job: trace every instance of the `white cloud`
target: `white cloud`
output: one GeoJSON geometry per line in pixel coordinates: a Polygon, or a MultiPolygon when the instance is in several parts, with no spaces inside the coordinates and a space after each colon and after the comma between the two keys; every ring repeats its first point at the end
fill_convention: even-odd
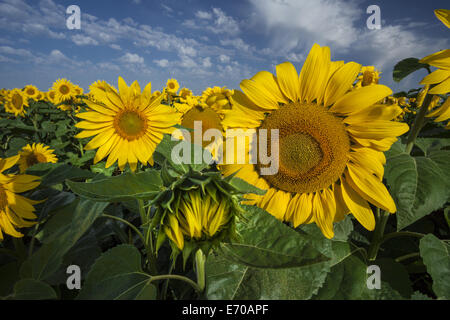
{"type": "Polygon", "coordinates": [[[121,46],[117,44],[111,44],[110,47],[115,50],[122,50],[121,46]]]}
{"type": "Polygon", "coordinates": [[[205,19],[207,20],[212,19],[212,14],[210,12],[202,11],[197,11],[195,14],[196,17],[200,19],[205,19]]]}
{"type": "Polygon", "coordinates": [[[163,68],[167,67],[169,65],[169,61],[166,59],[162,59],[160,60],[154,60],[155,63],[159,66],[163,68]]]}
{"type": "Polygon", "coordinates": [[[224,46],[231,46],[241,51],[245,51],[246,52],[250,51],[250,46],[244,42],[241,38],[234,38],[236,39],[232,39],[220,40],[220,44],[224,46]]]}
{"type": "Polygon", "coordinates": [[[137,54],[130,53],[126,53],[125,55],[120,58],[120,61],[124,62],[122,63],[137,64],[143,64],[145,59],[137,54]]]}
{"type": "Polygon", "coordinates": [[[222,54],[218,56],[220,57],[219,58],[220,62],[225,63],[231,62],[230,61],[230,57],[226,55],[222,54]]]}
{"type": "Polygon", "coordinates": [[[218,8],[213,8],[211,12],[203,11],[196,11],[195,16],[198,20],[187,19],[181,24],[184,26],[189,28],[196,29],[208,30],[216,34],[223,34],[234,35],[238,34],[240,30],[238,22],[232,17],[227,15],[222,9],[218,8]]]}
{"type": "Polygon", "coordinates": [[[212,65],[210,57],[206,57],[208,58],[204,58],[202,62],[202,66],[206,68],[210,68],[212,65]]]}
{"type": "Polygon", "coordinates": [[[84,36],[80,34],[78,34],[71,37],[72,41],[77,45],[81,46],[86,45],[97,45],[99,44],[98,41],[88,36],[84,36]]]}
{"type": "Polygon", "coordinates": [[[356,7],[353,2],[340,0],[333,1],[319,0],[314,1],[302,0],[284,0],[280,1],[262,0],[250,0],[257,12],[255,16],[262,20],[255,22],[266,28],[268,33],[273,35],[274,46],[277,46],[288,51],[298,46],[305,46],[305,40],[309,40],[313,39],[323,45],[331,45],[335,46],[346,47],[353,43],[357,39],[358,29],[352,25],[359,19],[364,12],[361,8],[356,7]]]}

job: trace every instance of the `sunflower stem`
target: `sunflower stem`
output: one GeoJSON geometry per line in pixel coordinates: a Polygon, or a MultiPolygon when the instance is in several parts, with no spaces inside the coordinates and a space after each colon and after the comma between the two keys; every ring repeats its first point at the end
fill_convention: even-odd
{"type": "Polygon", "coordinates": [[[150,282],[161,280],[171,279],[180,280],[185,282],[189,284],[198,292],[202,292],[202,290],[198,285],[197,283],[190,279],[184,276],[179,275],[167,274],[169,275],[165,275],[151,276],[150,282]]]}
{"type": "Polygon", "coordinates": [[[106,214],[102,214],[102,218],[103,217],[119,221],[125,224],[135,231],[137,235],[141,238],[142,242],[145,243],[145,239],[141,232],[132,224],[126,220],[123,219],[118,217],[106,214]]]}
{"type": "Polygon", "coordinates": [[[415,252],[413,253],[407,254],[399,257],[394,260],[397,262],[401,262],[405,260],[407,260],[413,258],[420,257],[420,253],[419,252],[415,252]]]}
{"type": "Polygon", "coordinates": [[[376,224],[372,239],[368,249],[368,260],[373,262],[376,258],[381,245],[384,234],[385,227],[388,220],[390,214],[388,212],[382,211],[378,208],[377,207],[376,218],[376,224]]]}
{"type": "Polygon", "coordinates": [[[144,201],[140,199],[137,200],[138,203],[139,211],[141,218],[141,224],[143,225],[147,225],[145,232],[145,236],[144,245],[146,250],[149,267],[152,274],[157,274],[156,261],[156,256],[154,252],[154,250],[152,232],[151,228],[148,227],[148,218],[147,213],[145,209],[144,201]]]}
{"type": "Polygon", "coordinates": [[[395,232],[387,234],[381,239],[381,243],[383,243],[393,238],[404,236],[407,236],[421,238],[425,236],[424,234],[415,232],[406,231],[403,231],[399,232],[395,232]]]}
{"type": "MultiPolygon", "coordinates": [[[[425,117],[427,113],[428,109],[433,97],[433,95],[427,94],[423,103],[414,121],[414,122],[407,139],[405,153],[410,154],[414,146],[415,142],[416,139],[420,131],[424,126],[426,118],[425,117]]],[[[432,86],[430,86],[431,90],[432,86]]]]}
{"type": "Polygon", "coordinates": [[[203,253],[201,249],[198,249],[195,255],[196,272],[197,276],[197,283],[199,287],[201,292],[205,289],[206,282],[205,267],[206,257],[204,253],[203,253]]]}

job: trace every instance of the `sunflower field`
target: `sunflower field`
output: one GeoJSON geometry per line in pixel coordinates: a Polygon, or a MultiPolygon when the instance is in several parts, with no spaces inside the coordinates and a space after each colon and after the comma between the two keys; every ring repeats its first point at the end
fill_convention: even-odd
{"type": "MultiPolygon", "coordinates": [[[[199,97],[172,78],[159,92],[153,89],[150,82],[141,87],[137,80],[129,85],[119,76],[117,86],[101,80],[91,84],[88,92],[66,79],[58,79],[47,92],[30,85],[0,92],[0,298],[7,300],[21,299],[104,300],[126,299],[151,300],[288,300],[375,299],[412,300],[450,299],[450,63],[450,49],[399,61],[390,75],[356,62],[331,61],[330,48],[314,44],[301,67],[288,62],[277,65],[274,74],[264,70],[241,82],[240,90],[223,87],[206,88],[199,97]],[[383,77],[393,77],[396,82],[422,68],[429,74],[407,92],[394,92],[383,84],[383,77]],[[279,166],[275,172],[264,174],[268,161],[250,162],[249,158],[255,148],[262,145],[262,131],[270,133],[268,151],[279,166]],[[242,152],[246,161],[238,161],[233,143],[239,138],[226,135],[230,129],[255,132],[236,147],[242,152]],[[225,136],[224,140],[196,140],[211,129],[225,136]]],[[[449,27],[450,10],[436,10],[436,16],[449,27]]]]}

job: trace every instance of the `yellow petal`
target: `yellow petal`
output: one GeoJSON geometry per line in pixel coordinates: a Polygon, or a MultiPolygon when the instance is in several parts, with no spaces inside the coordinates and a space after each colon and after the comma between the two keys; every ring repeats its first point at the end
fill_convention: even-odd
{"type": "Polygon", "coordinates": [[[330,239],[334,237],[333,224],[334,217],[335,213],[335,207],[334,196],[332,200],[329,196],[332,194],[323,194],[317,191],[313,197],[312,207],[312,211],[314,216],[314,220],[317,225],[321,230],[325,237],[330,239]],[[333,206],[334,208],[334,213],[333,210],[333,206]]]}
{"type": "Polygon", "coordinates": [[[287,98],[294,102],[298,101],[299,97],[299,89],[300,91],[299,82],[299,77],[297,72],[294,66],[289,62],[285,62],[276,66],[276,72],[279,85],[282,91],[287,98]]]}
{"type": "Polygon", "coordinates": [[[369,172],[357,164],[348,163],[348,170],[345,174],[346,180],[353,189],[359,193],[361,197],[378,207],[382,209],[391,213],[396,212],[396,206],[392,198],[383,183],[369,172]]]}
{"type": "Polygon", "coordinates": [[[336,100],[343,96],[351,88],[353,83],[357,76],[361,68],[361,65],[354,62],[349,62],[334,72],[329,81],[326,88],[325,93],[324,105],[327,106],[331,105],[336,102],[336,100]]]}
{"type": "Polygon", "coordinates": [[[19,160],[20,159],[20,155],[16,155],[8,158],[3,158],[5,159],[0,158],[0,172],[2,172],[10,168],[16,164],[19,160]]]}
{"type": "Polygon", "coordinates": [[[334,195],[336,202],[336,213],[335,217],[334,222],[338,222],[343,220],[348,213],[350,213],[350,211],[345,202],[342,195],[342,189],[341,185],[335,183],[334,185],[333,183],[333,189],[334,195]]]}
{"type": "Polygon", "coordinates": [[[125,106],[128,106],[130,103],[130,91],[126,83],[123,78],[119,76],[118,78],[118,82],[119,92],[122,100],[125,106]]]}
{"type": "Polygon", "coordinates": [[[395,105],[390,106],[384,105],[374,105],[362,111],[350,115],[343,120],[344,123],[351,124],[356,124],[360,122],[367,121],[380,120],[384,120],[389,121],[394,119],[402,113],[402,109],[395,105]]]}
{"type": "Polygon", "coordinates": [[[341,178],[342,196],[344,201],[346,205],[350,211],[354,216],[361,224],[365,228],[370,231],[374,230],[375,226],[375,219],[372,211],[367,201],[363,199],[360,195],[349,186],[345,180],[341,178]]]}
{"type": "Polygon", "coordinates": [[[328,57],[328,65],[324,62],[326,58],[326,52],[318,44],[314,44],[309,53],[302,67],[299,78],[300,94],[300,100],[310,102],[315,99],[316,99],[318,94],[319,88],[322,84],[317,80],[323,81],[324,77],[328,77],[330,62],[328,57]],[[325,68],[326,70],[326,75],[324,76],[325,68]]]}
{"type": "Polygon", "coordinates": [[[429,94],[445,94],[449,92],[450,92],[450,77],[448,78],[436,86],[429,90],[429,94]]]}
{"type": "Polygon", "coordinates": [[[107,143],[107,141],[111,139],[115,133],[115,128],[111,128],[101,133],[96,136],[85,146],[85,150],[90,150],[95,149],[101,146],[102,145],[107,143]]]}
{"type": "Polygon", "coordinates": [[[290,194],[286,192],[280,190],[275,192],[274,196],[271,197],[264,209],[280,220],[284,220],[284,217],[286,213],[287,207],[289,203],[290,199],[290,194]]]}
{"type": "Polygon", "coordinates": [[[450,70],[448,70],[438,69],[424,77],[420,83],[421,84],[433,84],[440,83],[450,77],[450,70]]]}
{"type": "Polygon", "coordinates": [[[434,12],[437,18],[448,28],[450,28],[450,10],[444,9],[435,9],[434,12]]]}
{"type": "Polygon", "coordinates": [[[360,122],[356,124],[352,124],[347,127],[347,131],[352,135],[358,138],[369,139],[382,139],[388,137],[396,137],[406,133],[409,129],[408,125],[405,123],[391,121],[377,120],[370,121],[360,122]]]}
{"type": "Polygon", "coordinates": [[[278,108],[278,103],[276,97],[272,95],[270,91],[268,91],[265,87],[258,83],[252,80],[244,79],[240,84],[242,91],[257,105],[262,108],[270,110],[278,108]]]}
{"type": "Polygon", "coordinates": [[[446,49],[432,54],[423,58],[418,62],[422,63],[425,63],[431,65],[440,69],[450,69],[450,49],[446,49]]]}
{"type": "Polygon", "coordinates": [[[275,101],[283,103],[288,103],[288,99],[284,96],[278,84],[277,78],[271,73],[266,71],[260,71],[250,79],[254,81],[262,86],[274,97],[275,101]]]}
{"type": "Polygon", "coordinates": [[[372,85],[359,88],[351,92],[346,94],[342,97],[336,101],[336,103],[329,110],[336,113],[345,114],[350,114],[362,111],[363,110],[380,101],[390,94],[392,94],[392,90],[386,86],[382,85],[372,85]]]}
{"type": "Polygon", "coordinates": [[[96,112],[88,111],[90,112],[84,112],[76,114],[76,117],[93,122],[109,122],[114,120],[114,117],[106,115],[96,112]]]}

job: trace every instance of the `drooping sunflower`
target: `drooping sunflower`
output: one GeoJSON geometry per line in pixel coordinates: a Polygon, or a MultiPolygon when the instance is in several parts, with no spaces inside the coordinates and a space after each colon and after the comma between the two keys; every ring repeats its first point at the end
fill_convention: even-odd
{"type": "Polygon", "coordinates": [[[152,154],[165,133],[171,133],[174,129],[174,125],[179,123],[180,116],[173,108],[161,104],[162,97],[152,98],[150,82],[142,92],[137,80],[128,87],[123,79],[119,76],[118,83],[119,91],[105,83],[105,90],[91,91],[94,100],[84,100],[91,111],[79,113],[75,116],[85,120],[76,124],[76,127],[85,130],[77,134],[76,138],[85,138],[95,136],[85,147],[86,150],[98,149],[94,160],[94,164],[108,156],[105,167],[110,167],[117,159],[119,168],[123,170],[127,162],[133,171],[136,169],[138,161],[144,165],[148,163],[153,164],[152,154]]]}
{"type": "Polygon", "coordinates": [[[4,159],[0,158],[0,241],[4,239],[3,232],[14,237],[21,237],[24,235],[15,229],[18,228],[29,227],[37,223],[34,221],[29,221],[37,218],[34,212],[35,210],[33,206],[41,202],[32,200],[18,194],[20,193],[34,189],[40,184],[39,177],[21,174],[17,175],[11,174],[3,174],[3,172],[16,164],[19,160],[20,156],[16,156],[4,159]]]}
{"type": "Polygon", "coordinates": [[[52,90],[56,91],[55,92],[55,98],[57,103],[59,103],[70,100],[76,93],[74,89],[74,85],[69,81],[66,79],[58,79],[53,85],[52,90]]]}
{"type": "Polygon", "coordinates": [[[14,90],[9,91],[6,102],[5,106],[5,110],[10,113],[14,113],[16,117],[17,116],[23,116],[26,114],[25,107],[29,106],[27,97],[25,95],[21,90],[17,89],[12,89],[14,90]]]}
{"type": "Polygon", "coordinates": [[[58,160],[54,153],[53,154],[54,150],[53,150],[41,143],[33,143],[32,145],[28,144],[22,148],[19,152],[20,158],[18,162],[19,166],[20,172],[23,173],[31,166],[39,163],[56,163],[58,160]]]}
{"type": "Polygon", "coordinates": [[[230,128],[257,129],[279,130],[279,153],[274,155],[279,165],[278,173],[268,175],[261,175],[263,164],[225,164],[220,167],[225,177],[234,173],[247,182],[267,191],[265,195],[248,197],[248,204],[255,204],[281,220],[291,222],[295,228],[304,223],[315,222],[327,238],[334,237],[333,222],[343,219],[350,212],[367,230],[374,230],[375,220],[369,203],[391,213],[396,211],[395,203],[382,182],[385,159],[383,152],[389,149],[399,136],[409,130],[406,124],[392,121],[399,113],[399,107],[377,104],[393,92],[387,86],[377,84],[350,90],[361,68],[361,64],[353,63],[330,62],[330,49],[314,44],[299,74],[291,63],[286,62],[276,66],[276,76],[263,70],[249,80],[242,80],[241,87],[245,95],[235,93],[233,110],[225,115],[223,126],[230,128]]]}
{"type": "Polygon", "coordinates": [[[175,79],[169,79],[166,84],[166,89],[169,94],[177,94],[178,90],[179,90],[180,86],[177,80],[175,79]]]}
{"type": "Polygon", "coordinates": [[[363,66],[361,69],[360,74],[361,75],[357,77],[357,81],[354,87],[358,88],[379,83],[380,76],[381,72],[377,70],[374,66],[363,66]]]}
{"type": "Polygon", "coordinates": [[[206,239],[211,239],[221,232],[228,223],[232,217],[233,203],[219,193],[214,199],[209,194],[205,194],[199,189],[195,189],[184,193],[181,197],[176,213],[167,213],[166,220],[164,224],[164,232],[168,237],[181,251],[184,246],[184,237],[197,240],[206,239]]]}
{"type": "Polygon", "coordinates": [[[38,95],[39,97],[40,92],[35,86],[31,85],[28,85],[24,87],[23,91],[26,97],[29,98],[36,100],[38,100],[38,95]]]}

